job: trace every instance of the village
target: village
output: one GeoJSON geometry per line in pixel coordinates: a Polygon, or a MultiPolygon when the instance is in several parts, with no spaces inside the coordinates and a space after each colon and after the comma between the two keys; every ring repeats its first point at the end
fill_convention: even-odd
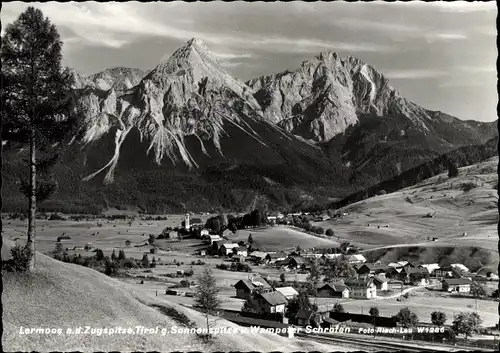
{"type": "MultiPolygon", "coordinates": [[[[440,267],[438,263],[417,263],[406,261],[383,263],[379,261],[372,263],[367,261],[358,246],[343,242],[338,247],[324,248],[294,248],[278,250],[255,246],[252,233],[257,234],[259,229],[238,224],[238,218],[229,217],[225,224],[222,215],[213,216],[204,223],[201,218],[192,218],[189,213],[184,216],[181,227],[168,231],[168,237],[173,244],[186,242],[188,238],[199,243],[195,255],[201,261],[215,265],[215,270],[222,270],[220,295],[223,303],[220,315],[226,319],[240,325],[247,326],[257,325],[279,329],[289,325],[296,327],[314,327],[330,330],[338,330],[339,325],[347,324],[362,328],[364,324],[372,325],[375,315],[378,326],[387,327],[378,331],[381,335],[394,336],[392,328],[406,326],[397,317],[400,310],[412,302],[411,296],[425,297],[439,296],[438,301],[463,299],[463,306],[472,307],[467,300],[473,300],[477,304],[478,298],[490,300],[492,305],[498,296],[498,291],[487,294],[484,288],[497,287],[498,276],[493,270],[485,269],[474,274],[460,262],[440,267]],[[389,315],[386,310],[377,311],[389,302],[396,304],[389,315]],[[246,240],[241,240],[239,228],[248,229],[249,235],[246,240]],[[306,308],[297,305],[303,297],[312,304],[306,308]]],[[[193,299],[197,284],[185,275],[192,271],[192,267],[187,270],[177,269],[174,276],[182,280],[164,292],[155,287],[156,295],[168,295],[172,301],[195,307],[193,299]]],[[[327,214],[312,215],[303,213],[286,216],[281,214],[266,216],[262,223],[271,233],[274,228],[289,227],[299,216],[312,221],[330,218],[327,214]]],[[[431,326],[432,333],[434,320],[430,316],[420,317],[418,322],[431,326]]],[[[154,276],[145,275],[140,283],[151,280],[154,276]]],[[[439,338],[446,342],[448,331],[439,338]]],[[[347,212],[332,217],[348,217],[347,212]]],[[[447,312],[448,321],[455,316],[447,312]]],[[[435,341],[435,335],[426,335],[435,341]]]]}

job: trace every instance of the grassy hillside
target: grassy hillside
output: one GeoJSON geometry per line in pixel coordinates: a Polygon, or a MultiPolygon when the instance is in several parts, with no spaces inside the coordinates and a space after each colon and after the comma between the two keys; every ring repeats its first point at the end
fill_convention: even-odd
{"type": "MultiPolygon", "coordinates": [[[[252,335],[218,335],[212,344],[207,344],[199,340],[195,334],[139,335],[65,335],[66,329],[89,325],[94,328],[133,327],[140,325],[147,327],[182,327],[180,323],[149,306],[153,304],[172,308],[184,314],[199,327],[203,327],[205,320],[202,314],[190,309],[171,303],[165,297],[159,297],[135,290],[131,286],[84,267],[59,262],[37,252],[36,270],[31,274],[22,275],[6,272],[2,273],[3,287],[2,301],[4,314],[3,319],[4,334],[2,338],[3,348],[7,351],[54,351],[58,350],[99,351],[121,351],[125,348],[131,351],[206,351],[229,350],[286,351],[309,350],[329,351],[331,347],[282,337],[272,334],[252,335]],[[40,334],[20,335],[20,326],[27,328],[63,328],[63,334],[40,334]]],[[[217,319],[216,325],[220,327],[235,325],[224,320],[217,319]]]]}
{"type": "Polygon", "coordinates": [[[497,225],[498,221],[498,193],[497,189],[498,177],[497,170],[498,156],[487,161],[459,169],[459,177],[449,178],[446,172],[422,181],[415,185],[393,193],[377,196],[345,206],[342,210],[350,214],[341,220],[314,223],[326,229],[331,227],[340,241],[345,240],[359,244],[367,250],[385,249],[391,247],[473,247],[487,250],[493,254],[492,259],[498,259],[497,245],[498,237],[497,225]],[[439,239],[432,242],[433,236],[439,239]],[[433,215],[432,219],[426,216],[433,215]]]}

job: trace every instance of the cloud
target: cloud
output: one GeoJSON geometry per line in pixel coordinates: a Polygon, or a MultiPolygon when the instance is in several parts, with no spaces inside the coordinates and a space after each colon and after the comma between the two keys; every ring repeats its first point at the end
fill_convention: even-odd
{"type": "Polygon", "coordinates": [[[434,1],[430,2],[420,1],[396,2],[386,3],[377,1],[373,3],[394,7],[402,7],[406,8],[411,9],[412,7],[422,9],[437,10],[441,12],[459,13],[476,12],[484,12],[489,11],[496,10],[496,2],[492,1],[483,2],[481,1],[434,1]]]}
{"type": "Polygon", "coordinates": [[[211,51],[211,52],[217,59],[222,60],[230,60],[244,58],[253,58],[254,56],[253,54],[249,53],[235,53],[223,52],[211,51]]]}
{"type": "Polygon", "coordinates": [[[455,66],[454,69],[459,71],[471,73],[494,73],[498,72],[494,64],[491,66],[455,66]]]}
{"type": "Polygon", "coordinates": [[[436,70],[424,70],[426,69],[418,70],[414,70],[410,69],[408,70],[391,70],[381,71],[382,74],[389,79],[424,79],[435,78],[447,75],[448,74],[446,71],[436,70]]]}

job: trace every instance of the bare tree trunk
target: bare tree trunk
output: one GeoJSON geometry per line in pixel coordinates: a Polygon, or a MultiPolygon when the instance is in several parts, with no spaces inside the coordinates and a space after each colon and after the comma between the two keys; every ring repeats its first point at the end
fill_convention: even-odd
{"type": "Polygon", "coordinates": [[[28,266],[29,271],[33,270],[34,266],[35,258],[35,230],[36,208],[36,156],[35,135],[35,131],[33,127],[30,133],[30,191],[29,204],[28,223],[27,242],[27,246],[31,249],[32,255],[29,261],[28,266]]]}

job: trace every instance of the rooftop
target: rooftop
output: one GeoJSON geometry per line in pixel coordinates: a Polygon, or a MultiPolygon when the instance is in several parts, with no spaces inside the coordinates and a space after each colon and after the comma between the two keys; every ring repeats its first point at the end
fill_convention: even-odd
{"type": "Polygon", "coordinates": [[[275,292],[261,293],[260,295],[266,302],[272,306],[284,304],[288,303],[287,302],[287,300],[283,294],[278,291],[273,291],[275,292]]]}

